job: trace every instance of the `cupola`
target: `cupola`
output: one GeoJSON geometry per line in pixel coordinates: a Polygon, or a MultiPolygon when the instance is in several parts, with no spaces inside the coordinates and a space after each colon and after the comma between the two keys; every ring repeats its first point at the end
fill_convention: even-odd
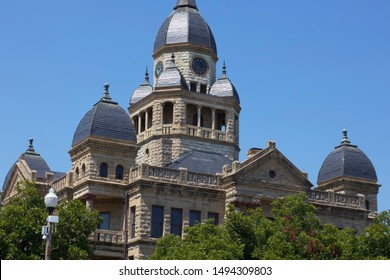
{"type": "Polygon", "coordinates": [[[133,142],[136,142],[136,138],[133,125],[129,116],[124,109],[111,99],[109,92],[109,84],[105,84],[104,89],[105,87],[104,95],[99,102],[96,103],[91,110],[87,112],[80,122],[73,137],[72,147],[73,147],[87,138],[91,136],[95,136],[112,140],[121,140],[133,142]]]}

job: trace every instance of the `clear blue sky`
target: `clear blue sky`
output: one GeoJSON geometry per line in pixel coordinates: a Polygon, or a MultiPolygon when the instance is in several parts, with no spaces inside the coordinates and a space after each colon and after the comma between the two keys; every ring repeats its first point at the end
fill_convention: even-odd
{"type": "MultiPolygon", "coordinates": [[[[268,139],[275,140],[279,149],[300,169],[308,172],[310,181],[315,185],[320,167],[325,158],[342,139],[342,129],[348,128],[350,140],[365,152],[375,165],[381,187],[379,195],[379,210],[390,209],[390,16],[390,1],[386,0],[296,0],[292,1],[240,0],[197,0],[198,7],[212,29],[217,41],[219,56],[219,75],[221,74],[222,60],[226,60],[229,76],[239,92],[241,100],[241,159],[245,159],[246,151],[252,147],[264,147],[268,139]]],[[[131,94],[144,80],[145,66],[153,67],[152,51],[155,37],[160,26],[172,10],[176,0],[129,1],[77,0],[58,1],[52,0],[1,0],[0,5],[0,81],[1,89],[0,186],[10,167],[27,148],[29,138],[33,136],[36,150],[45,158],[52,170],[66,172],[70,170],[71,164],[68,153],[76,127],[83,116],[102,96],[104,83],[109,81],[111,97],[127,109],[131,94]]]]}

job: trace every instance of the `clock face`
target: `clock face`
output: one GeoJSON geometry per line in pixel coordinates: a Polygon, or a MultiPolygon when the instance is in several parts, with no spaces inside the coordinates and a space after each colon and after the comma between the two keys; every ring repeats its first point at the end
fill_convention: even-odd
{"type": "Polygon", "coordinates": [[[163,70],[163,64],[161,61],[156,65],[155,74],[158,79],[161,74],[163,70]]]}
{"type": "Polygon", "coordinates": [[[192,62],[192,69],[195,73],[199,75],[203,75],[207,72],[208,68],[208,64],[207,63],[204,59],[197,57],[198,58],[194,58],[192,62]]]}

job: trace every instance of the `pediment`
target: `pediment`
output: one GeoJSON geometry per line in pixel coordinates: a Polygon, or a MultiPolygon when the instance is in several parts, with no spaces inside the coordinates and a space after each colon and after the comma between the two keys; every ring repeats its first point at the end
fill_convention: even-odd
{"type": "Polygon", "coordinates": [[[236,180],[244,182],[244,181],[256,184],[257,183],[262,183],[289,186],[300,187],[304,189],[309,189],[313,186],[302,172],[294,165],[280,152],[276,148],[262,154],[248,164],[243,163],[242,167],[237,172],[235,175],[236,180]]]}
{"type": "Polygon", "coordinates": [[[24,160],[18,160],[12,167],[7,176],[5,184],[3,187],[4,195],[4,199],[5,201],[9,198],[17,194],[18,193],[17,188],[19,182],[33,179],[32,177],[33,173],[28,166],[24,160]]]}

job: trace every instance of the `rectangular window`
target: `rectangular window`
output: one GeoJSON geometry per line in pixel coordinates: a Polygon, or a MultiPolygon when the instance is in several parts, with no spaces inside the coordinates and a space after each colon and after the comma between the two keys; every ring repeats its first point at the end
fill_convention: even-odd
{"type": "Polygon", "coordinates": [[[100,214],[102,218],[102,220],[98,227],[98,229],[107,230],[111,229],[110,228],[110,213],[106,212],[101,212],[100,214]]]}
{"type": "Polygon", "coordinates": [[[201,211],[191,210],[190,211],[190,215],[189,226],[194,226],[196,224],[201,222],[201,211]]]}
{"type": "Polygon", "coordinates": [[[151,237],[154,238],[158,238],[162,237],[163,233],[164,213],[164,207],[162,206],[157,206],[153,205],[152,208],[152,216],[151,237]]]}
{"type": "Polygon", "coordinates": [[[171,234],[177,235],[181,237],[182,235],[182,209],[175,208],[171,208],[171,234]]]}
{"type": "Polygon", "coordinates": [[[196,92],[197,90],[197,84],[194,82],[190,82],[190,91],[196,92]]]}
{"type": "Polygon", "coordinates": [[[209,221],[211,218],[216,226],[217,225],[219,224],[219,215],[218,213],[210,212],[208,213],[208,217],[209,221]]]}
{"type": "Polygon", "coordinates": [[[136,213],[136,207],[134,206],[130,208],[130,222],[131,226],[130,231],[130,237],[131,239],[135,238],[135,229],[136,213]]]}
{"type": "Polygon", "coordinates": [[[200,87],[200,93],[207,93],[207,85],[203,84],[201,84],[200,87]]]}

